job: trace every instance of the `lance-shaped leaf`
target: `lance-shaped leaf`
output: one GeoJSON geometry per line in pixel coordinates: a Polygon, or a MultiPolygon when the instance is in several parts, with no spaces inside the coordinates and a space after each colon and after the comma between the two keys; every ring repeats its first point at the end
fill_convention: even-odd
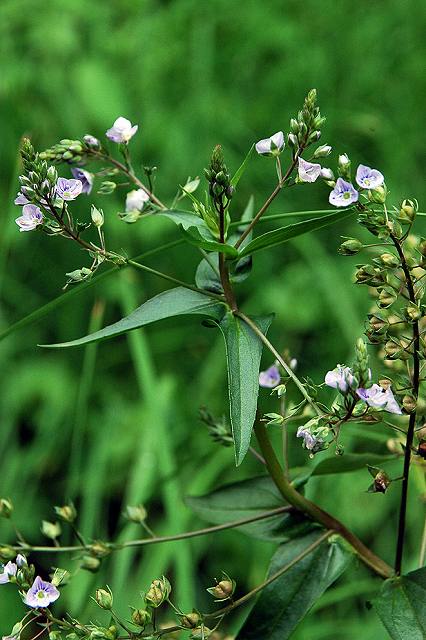
{"type": "Polygon", "coordinates": [[[129,315],[114,323],[98,331],[78,339],[67,342],[40,346],[51,348],[73,347],[108,339],[163,319],[176,316],[196,314],[210,317],[218,321],[223,315],[225,306],[200,293],[182,287],[178,287],[161,293],[143,304],[129,315]]]}
{"type": "Polygon", "coordinates": [[[237,640],[285,640],[290,637],[296,627],[323,593],[345,570],[355,556],[343,539],[334,534],[319,544],[314,550],[303,556],[304,552],[323,536],[324,531],[320,529],[290,541],[280,546],[273,557],[268,573],[268,578],[278,573],[294,561],[297,560],[290,568],[263,589],[254,607],[237,636],[237,640]]]}
{"type": "MultiPolygon", "coordinates": [[[[198,497],[187,497],[185,501],[194,512],[209,523],[222,524],[263,514],[268,511],[284,506],[282,496],[269,476],[261,476],[225,485],[207,495],[198,497]]],[[[312,528],[312,521],[307,518],[300,512],[295,511],[290,513],[283,513],[239,527],[238,530],[257,539],[281,542],[304,532],[309,528],[312,528]]]]}
{"type": "Polygon", "coordinates": [[[171,220],[176,224],[182,226],[182,228],[186,230],[192,227],[203,228],[208,230],[206,225],[204,221],[201,217],[196,214],[192,212],[181,210],[165,210],[155,214],[156,217],[165,217],[171,220]]]}
{"type": "MultiPolygon", "coordinates": [[[[244,458],[249,448],[252,431],[256,415],[259,386],[259,373],[262,348],[262,344],[255,332],[243,321],[229,312],[218,325],[224,337],[227,362],[230,411],[231,424],[234,441],[236,464],[240,464],[244,458]]],[[[272,320],[272,316],[253,318],[253,320],[262,332],[266,333],[272,320]]]]}
{"type": "Polygon", "coordinates": [[[252,254],[262,249],[275,246],[286,242],[289,240],[301,235],[341,221],[354,213],[352,210],[346,210],[344,211],[337,211],[330,214],[318,217],[297,223],[291,224],[281,228],[270,231],[255,238],[244,247],[240,252],[241,257],[252,254]]]}
{"type": "Polygon", "coordinates": [[[249,161],[253,153],[255,146],[256,145],[252,145],[242,163],[233,176],[231,180],[231,186],[236,187],[238,183],[246,169],[249,161]]]}
{"type": "Polygon", "coordinates": [[[226,243],[222,243],[214,239],[207,227],[204,228],[200,227],[189,227],[186,231],[183,227],[181,231],[184,237],[188,242],[207,251],[224,253],[232,258],[238,258],[238,251],[231,245],[226,243]]]}
{"type": "Polygon", "coordinates": [[[390,636],[394,640],[424,640],[426,636],[426,567],[406,574],[406,575],[388,580],[384,582],[377,598],[373,601],[374,607],[390,636]]]}

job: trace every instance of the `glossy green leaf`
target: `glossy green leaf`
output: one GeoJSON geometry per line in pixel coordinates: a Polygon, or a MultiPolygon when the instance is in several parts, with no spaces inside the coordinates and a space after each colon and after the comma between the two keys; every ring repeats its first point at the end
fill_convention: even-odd
{"type": "Polygon", "coordinates": [[[108,339],[169,317],[196,314],[210,317],[219,320],[225,310],[223,305],[200,293],[182,287],[178,287],[173,289],[165,291],[144,303],[129,315],[101,330],[73,341],[48,345],[39,345],[48,348],[56,348],[73,347],[108,339]]]}
{"type": "Polygon", "coordinates": [[[425,567],[400,577],[391,579],[384,582],[378,596],[373,602],[374,607],[392,640],[424,640],[426,636],[426,569],[425,567]]]}
{"type": "Polygon", "coordinates": [[[252,145],[242,163],[233,176],[231,180],[231,186],[236,187],[238,183],[246,169],[255,147],[252,145]]]}
{"type": "MultiPolygon", "coordinates": [[[[346,569],[354,557],[353,553],[338,535],[333,535],[300,560],[279,577],[264,588],[238,635],[236,640],[285,640],[289,638],[298,624],[324,592],[346,569]]],[[[268,577],[277,573],[305,551],[323,535],[324,531],[319,529],[280,546],[274,555],[268,573],[268,577]]]]}
{"type": "MultiPolygon", "coordinates": [[[[285,505],[281,495],[269,476],[261,476],[226,485],[204,496],[198,497],[187,497],[186,502],[195,513],[208,522],[215,524],[222,524],[258,515],[285,505]]],[[[254,538],[273,541],[282,541],[287,540],[312,526],[311,521],[300,513],[284,513],[239,527],[238,530],[254,538]]]]}
{"type": "Polygon", "coordinates": [[[182,232],[185,238],[188,242],[209,252],[220,252],[234,258],[238,257],[238,252],[231,244],[221,243],[212,236],[207,228],[197,227],[192,226],[187,229],[182,228],[182,232]]]}
{"type": "MultiPolygon", "coordinates": [[[[230,411],[230,418],[234,440],[236,464],[240,464],[244,458],[249,448],[252,431],[256,415],[259,386],[259,372],[262,349],[262,344],[259,338],[249,326],[237,317],[228,312],[219,325],[225,341],[228,375],[228,380],[230,411]]],[[[272,320],[272,316],[252,318],[262,332],[266,333],[272,320]]]]}
{"type": "Polygon", "coordinates": [[[158,217],[165,217],[171,220],[186,230],[192,227],[208,229],[205,223],[201,217],[192,212],[187,211],[173,210],[166,210],[155,214],[158,217]]]}
{"type": "Polygon", "coordinates": [[[241,257],[252,254],[262,249],[276,246],[301,235],[341,221],[353,214],[353,210],[346,210],[344,211],[338,210],[333,213],[308,220],[288,225],[275,230],[270,231],[255,238],[244,247],[240,254],[241,257]]]}

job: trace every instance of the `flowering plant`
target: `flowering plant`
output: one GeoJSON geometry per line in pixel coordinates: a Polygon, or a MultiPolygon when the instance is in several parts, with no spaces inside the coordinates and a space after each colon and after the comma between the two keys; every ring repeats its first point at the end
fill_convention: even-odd
{"type": "MultiPolygon", "coordinates": [[[[331,153],[330,145],[316,146],[324,121],[312,89],[286,135],[281,131],[254,144],[232,177],[218,145],[205,171],[206,197],[196,196],[201,180],[188,178],[169,207],[155,194],[151,169],[145,167],[145,180],[134,172],[129,146],[139,127],[120,116],[105,135],[115,147],[111,150],[91,134],[79,140],[65,139],[40,154],[27,139],[23,141],[21,187],[14,203],[23,209],[16,221],[20,231],[43,233],[76,242],[91,261],[68,272],[65,287],[94,283],[94,273],[109,261],[114,271],[129,267],[174,284],[113,324],[77,339],[44,347],[65,349],[108,339],[169,317],[199,315],[207,325],[219,328],[225,343],[229,393],[229,419],[217,419],[204,409],[200,415],[217,444],[233,447],[237,467],[249,455],[254,455],[263,469],[263,475],[219,488],[214,493],[189,500],[193,509],[214,524],[210,528],[162,537],[155,536],[146,521],[148,514],[142,505],[126,507],[127,518],[142,525],[148,537],[128,542],[86,540],[78,527],[78,514],[72,502],[54,509],[59,520],[72,530],[76,543],[65,547],[59,541],[63,529],[59,523],[42,522],[42,530],[52,545],[34,546],[18,535],[16,543],[1,545],[0,589],[15,586],[27,611],[7,637],[17,640],[28,626],[37,629],[34,638],[48,632],[50,640],[163,638],[181,634],[194,638],[219,638],[227,615],[257,595],[253,608],[237,634],[238,640],[288,638],[319,597],[357,558],[383,581],[372,604],[392,638],[424,637],[425,630],[419,597],[426,592],[423,543],[419,570],[403,574],[403,561],[410,466],[424,464],[426,441],[422,420],[425,405],[422,397],[424,346],[424,276],[426,272],[426,240],[412,233],[418,210],[416,201],[408,199],[391,207],[383,174],[374,168],[359,164],[353,181],[350,157],[341,154],[334,170],[319,163],[331,153]],[[237,284],[249,277],[254,254],[357,215],[358,221],[376,240],[369,245],[356,238],[345,238],[338,251],[344,256],[367,255],[364,264],[357,264],[356,283],[367,285],[373,300],[364,337],[355,341],[353,361],[330,369],[318,383],[299,376],[297,360],[273,345],[266,335],[274,316],[247,316],[238,299],[237,284]],[[277,542],[267,579],[247,594],[240,594],[234,580],[225,572],[207,592],[221,605],[213,611],[202,612],[195,601],[192,612],[185,612],[172,599],[172,583],[163,575],[145,587],[140,608],[131,609],[130,620],[123,620],[114,610],[113,590],[99,587],[94,600],[109,615],[106,625],[81,620],[78,612],[54,615],[52,606],[72,581],[72,573],[57,566],[47,581],[37,574],[33,562],[42,553],[70,554],[81,570],[96,572],[111,554],[130,546],[142,546],[208,534],[242,525],[253,537],[277,542]],[[143,223],[144,217],[164,217],[180,227],[181,244],[200,252],[202,258],[193,282],[185,282],[107,247],[104,212],[92,203],[87,221],[76,221],[72,202],[95,193],[107,194],[131,183],[119,218],[128,224],[143,223]],[[339,520],[307,497],[311,477],[317,473],[340,473],[363,468],[374,478],[367,491],[385,494],[392,484],[401,487],[400,509],[396,528],[395,561],[392,567],[339,520]],[[307,185],[320,180],[330,189],[329,203],[335,208],[265,233],[256,233],[271,203],[286,187],[307,185]],[[252,199],[241,216],[232,207],[233,196],[247,166],[256,152],[274,165],[278,182],[255,214],[252,199]],[[342,431],[359,425],[390,429],[397,435],[390,455],[349,454],[350,466],[340,440],[342,431]],[[291,449],[303,445],[308,463],[303,469],[290,467],[291,449]],[[258,415],[258,387],[270,390],[271,412],[258,415]],[[369,364],[369,347],[376,348],[388,373],[377,373],[369,364]],[[401,476],[393,478],[380,464],[402,458],[401,476]],[[283,451],[278,453],[271,438],[278,429],[283,436],[283,451]],[[161,615],[167,607],[176,618],[173,624],[163,627],[161,615]],[[260,371],[262,348],[269,353],[268,369],[260,371]],[[231,510],[250,511],[250,516],[230,520],[231,510]],[[70,170],[72,177],[59,177],[57,165],[70,170]],[[214,508],[225,500],[227,513],[214,508]],[[337,456],[322,457],[330,447],[337,456]],[[335,395],[328,403],[329,388],[335,395]]],[[[0,515],[12,520],[14,510],[10,498],[0,501],[0,515]]]]}

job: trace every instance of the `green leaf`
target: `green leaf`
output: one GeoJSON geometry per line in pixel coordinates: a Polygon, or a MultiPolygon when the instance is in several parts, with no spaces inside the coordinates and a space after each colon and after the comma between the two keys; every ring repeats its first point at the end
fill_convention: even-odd
{"type": "Polygon", "coordinates": [[[313,476],[351,472],[360,469],[366,469],[367,465],[379,465],[390,460],[393,460],[397,457],[393,455],[383,455],[371,453],[362,453],[358,454],[346,454],[339,456],[328,457],[322,460],[313,468],[312,473],[313,476]]]}
{"type": "Polygon", "coordinates": [[[318,217],[308,220],[288,225],[278,229],[270,231],[257,237],[247,244],[240,253],[241,257],[251,254],[262,249],[275,246],[301,235],[341,221],[353,214],[352,210],[339,211],[339,210],[328,215],[318,217]]]}
{"type": "MultiPolygon", "coordinates": [[[[318,547],[300,560],[279,577],[264,588],[254,607],[237,636],[237,640],[287,640],[298,624],[324,592],[346,569],[354,556],[344,541],[337,535],[333,535],[328,539],[324,540],[318,547]]],[[[268,573],[268,577],[280,571],[323,535],[324,531],[319,529],[300,538],[294,539],[280,546],[274,555],[268,573]]]]}
{"type": "Polygon", "coordinates": [[[233,176],[231,180],[231,186],[236,187],[239,181],[246,169],[249,161],[251,157],[254,150],[255,145],[252,145],[245,158],[242,163],[233,176]]]}
{"type": "Polygon", "coordinates": [[[195,276],[196,287],[216,293],[221,293],[223,289],[218,273],[219,265],[218,253],[213,253],[209,255],[208,259],[202,259],[197,268],[195,276]],[[214,265],[215,269],[211,266],[214,265]]]}
{"type": "MultiPolygon", "coordinates": [[[[256,415],[259,386],[259,372],[262,349],[262,344],[259,338],[249,326],[240,319],[229,312],[222,320],[219,325],[225,341],[228,375],[228,380],[230,411],[230,418],[234,442],[236,462],[237,466],[242,462],[249,448],[252,431],[256,415]]],[[[272,316],[252,318],[262,333],[266,333],[272,320],[272,316]]]]}
{"type": "Polygon", "coordinates": [[[212,317],[217,321],[221,318],[225,306],[200,293],[182,287],[178,287],[173,289],[165,291],[144,303],[129,315],[99,331],[93,333],[79,339],[68,342],[39,346],[50,348],[72,347],[108,339],[160,320],[173,316],[196,314],[212,317]]]}
{"type": "Polygon", "coordinates": [[[424,567],[400,577],[391,579],[384,582],[378,596],[373,602],[374,607],[390,636],[394,640],[424,640],[426,636],[426,609],[424,605],[426,601],[426,568],[424,567]]]}
{"type": "Polygon", "coordinates": [[[182,232],[186,240],[190,243],[207,251],[220,252],[228,255],[233,258],[238,258],[239,255],[237,250],[232,246],[228,244],[219,242],[220,241],[214,239],[207,227],[204,228],[200,227],[191,227],[186,230],[182,228],[182,232]]]}
{"type": "MultiPolygon", "coordinates": [[[[215,524],[222,524],[258,515],[270,510],[283,506],[283,498],[269,476],[259,476],[223,486],[207,495],[199,497],[187,497],[186,502],[195,513],[208,522],[215,524]]],[[[238,530],[257,539],[281,542],[297,535],[308,527],[312,526],[311,521],[300,513],[284,513],[239,527],[238,530]]]]}
{"type": "Polygon", "coordinates": [[[192,212],[187,211],[175,210],[166,210],[155,214],[155,216],[160,217],[165,217],[171,220],[186,230],[192,227],[208,229],[205,223],[201,217],[192,212]]]}

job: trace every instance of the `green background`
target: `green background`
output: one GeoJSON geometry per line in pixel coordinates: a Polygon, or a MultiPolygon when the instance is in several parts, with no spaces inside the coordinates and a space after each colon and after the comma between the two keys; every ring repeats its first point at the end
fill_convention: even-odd
{"type": "MultiPolygon", "coordinates": [[[[322,142],[332,144],[337,153],[347,152],[353,160],[381,169],[396,204],[403,197],[417,197],[424,211],[424,9],[417,1],[283,1],[177,0],[115,1],[93,0],[3,0],[0,6],[0,138],[1,142],[0,321],[2,329],[60,294],[65,272],[86,265],[86,257],[70,243],[38,234],[18,234],[14,219],[19,211],[11,204],[18,188],[17,154],[21,135],[29,134],[37,148],[44,148],[63,138],[91,133],[100,137],[120,114],[140,126],[130,148],[137,163],[159,166],[156,190],[168,202],[188,175],[201,175],[214,144],[222,143],[229,166],[235,171],[253,141],[284,129],[310,87],[317,87],[322,113],[327,116],[322,142]]],[[[88,538],[128,539],[142,534],[136,525],[126,524],[120,514],[126,504],[146,503],[155,533],[175,533],[201,524],[183,503],[184,494],[200,494],[219,484],[262,471],[253,459],[235,471],[231,451],[214,446],[196,416],[202,404],[219,414],[226,411],[226,379],[221,338],[192,318],[166,322],[102,345],[68,352],[45,352],[35,345],[82,336],[89,326],[113,321],[165,287],[163,282],[127,270],[80,294],[36,324],[19,331],[0,343],[1,369],[0,417],[1,495],[12,497],[16,505],[16,522],[26,537],[41,543],[40,521],[52,518],[52,506],[71,496],[79,509],[81,529],[88,538]]],[[[338,236],[354,233],[354,226],[346,223],[257,256],[252,277],[241,286],[239,297],[248,312],[276,312],[271,339],[298,359],[300,374],[320,382],[326,370],[349,359],[369,304],[366,293],[350,284],[356,259],[337,257],[338,236]]],[[[190,542],[151,547],[142,553],[123,552],[105,561],[99,575],[79,573],[60,601],[77,615],[94,616],[88,595],[107,582],[113,588],[118,610],[140,603],[138,593],[163,572],[172,579],[176,600],[184,608],[209,606],[205,590],[223,568],[237,580],[240,594],[262,581],[272,548],[233,531],[190,542]]],[[[392,563],[399,489],[395,485],[386,496],[365,494],[369,475],[365,471],[313,481],[309,491],[392,563]]],[[[295,639],[376,639],[385,635],[374,614],[364,606],[379,584],[360,566],[335,586],[294,634],[295,639]]],[[[123,207],[123,194],[92,197],[104,210],[110,247],[135,255],[179,236],[173,224],[148,220],[131,226],[119,221],[115,213],[123,207]]],[[[274,186],[273,166],[265,159],[254,158],[233,203],[237,217],[252,193],[258,206],[274,186]]],[[[320,184],[285,191],[274,204],[270,213],[327,207],[328,188],[320,184]]],[[[425,490],[422,474],[415,470],[410,497],[407,569],[416,567],[424,510],[418,495],[425,490]]],[[[181,253],[176,248],[147,262],[185,279],[191,278],[199,258],[194,248],[181,253]]],[[[385,452],[390,431],[348,429],[342,439],[347,450],[385,452]]],[[[22,610],[12,587],[0,588],[0,632],[6,635],[22,610]]],[[[307,463],[299,442],[291,438],[293,464],[307,463]]],[[[79,217],[87,220],[89,205],[83,196],[76,205],[79,217]]],[[[0,541],[14,539],[8,523],[1,522],[0,541]]],[[[262,392],[262,408],[275,411],[274,401],[262,392]]],[[[54,557],[39,557],[40,569],[47,572],[54,557]]]]}

